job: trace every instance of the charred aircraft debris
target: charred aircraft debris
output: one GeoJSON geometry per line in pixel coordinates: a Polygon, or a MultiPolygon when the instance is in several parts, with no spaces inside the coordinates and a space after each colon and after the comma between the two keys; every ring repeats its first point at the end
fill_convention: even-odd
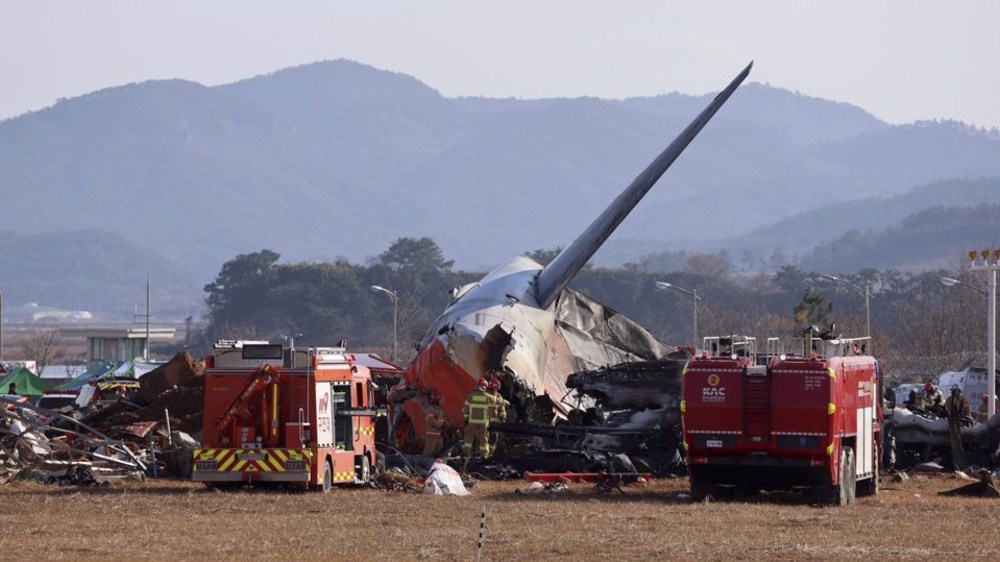
{"type": "MultiPolygon", "coordinates": [[[[926,463],[950,464],[951,449],[948,420],[922,410],[912,410],[896,406],[884,423],[886,434],[888,458],[884,462],[889,468],[907,470],[926,463]]],[[[995,415],[982,423],[976,423],[970,418],[961,429],[962,442],[970,464],[981,467],[1000,467],[1000,415],[995,415]]]]}
{"type": "MultiPolygon", "coordinates": [[[[579,388],[568,387],[568,376],[579,372],[578,381],[598,378],[584,373],[618,364],[606,376],[610,379],[628,370],[620,364],[631,362],[655,362],[667,360],[675,349],[657,342],[649,333],[624,316],[567,287],[571,281],[747,77],[752,64],[741,71],[643,172],[614,200],[594,222],[545,267],[526,257],[515,257],[493,270],[480,281],[454,290],[451,302],[420,343],[420,351],[392,393],[399,399],[391,410],[394,445],[406,451],[418,451],[423,444],[429,396],[439,395],[447,424],[456,429],[464,426],[463,403],[480,380],[498,378],[503,382],[501,393],[514,407],[509,420],[545,424],[555,419],[583,418],[573,410],[593,408],[591,418],[602,408],[617,408],[611,394],[582,382],[579,388]],[[574,391],[578,398],[566,399],[574,391]]],[[[613,431],[635,430],[612,417],[584,431],[579,429],[586,426],[563,423],[546,430],[549,445],[559,447],[563,433],[556,437],[556,427],[576,427],[578,435],[585,435],[590,452],[605,449],[596,442],[621,441],[623,433],[609,439],[613,431]],[[604,425],[604,437],[596,438],[598,425],[604,425]]],[[[507,433],[519,431],[507,426],[495,426],[507,433]]],[[[651,406],[643,403],[631,416],[651,406]]],[[[658,419],[662,412],[646,414],[658,419]]],[[[666,400],[676,401],[676,393],[666,400]]]]}
{"type": "Polygon", "coordinates": [[[498,454],[511,465],[526,470],[587,472],[604,470],[613,473],[651,473],[658,474],[683,473],[683,461],[679,453],[680,433],[680,414],[678,398],[680,394],[681,374],[689,356],[688,350],[679,350],[660,360],[622,363],[609,367],[578,372],[569,376],[566,383],[567,389],[575,394],[575,403],[565,419],[556,419],[554,424],[537,422],[495,424],[491,429],[504,436],[505,449],[498,454]]]}

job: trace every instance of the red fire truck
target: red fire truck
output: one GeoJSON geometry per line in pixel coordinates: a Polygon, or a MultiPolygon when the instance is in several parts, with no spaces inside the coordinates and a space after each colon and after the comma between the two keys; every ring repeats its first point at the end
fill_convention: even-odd
{"type": "Polygon", "coordinates": [[[866,352],[867,338],[813,339],[811,331],[802,342],[803,354],[795,356],[782,353],[778,339],[769,339],[766,352],[758,356],[754,338],[705,338],[705,353],[691,359],[683,374],[681,412],[692,496],[697,500],[709,495],[719,498],[761,490],[800,490],[813,500],[842,505],[853,504],[856,495],[878,494],[882,412],[880,375],[877,361],[866,352]]]}
{"type": "MultiPolygon", "coordinates": [[[[214,345],[214,353],[206,358],[203,448],[195,450],[193,480],[212,485],[227,483],[282,483],[328,491],[333,484],[363,484],[370,479],[376,461],[375,418],[382,413],[375,407],[370,365],[378,357],[349,355],[343,347],[296,349],[264,342],[221,341],[214,345]]],[[[372,368],[395,367],[385,362],[372,368]]]]}

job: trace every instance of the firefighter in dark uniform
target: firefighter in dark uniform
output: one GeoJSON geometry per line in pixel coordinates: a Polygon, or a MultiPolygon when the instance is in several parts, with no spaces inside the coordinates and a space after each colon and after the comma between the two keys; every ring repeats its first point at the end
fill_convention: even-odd
{"type": "Polygon", "coordinates": [[[954,469],[958,471],[963,470],[966,465],[966,459],[961,434],[961,427],[967,424],[970,419],[970,408],[968,403],[961,392],[961,388],[954,384],[951,388],[951,394],[945,402],[945,410],[947,414],[954,469]]]}
{"type": "Polygon", "coordinates": [[[443,398],[441,394],[434,392],[429,398],[429,404],[425,413],[425,443],[423,453],[426,456],[436,456],[443,446],[442,433],[445,423],[445,417],[442,409],[440,405],[443,398]]]}

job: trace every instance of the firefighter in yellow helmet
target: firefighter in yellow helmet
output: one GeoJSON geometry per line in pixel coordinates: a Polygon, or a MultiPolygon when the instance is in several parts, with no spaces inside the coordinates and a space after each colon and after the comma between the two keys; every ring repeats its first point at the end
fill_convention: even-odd
{"type": "Polygon", "coordinates": [[[490,454],[489,443],[489,434],[488,430],[492,404],[492,400],[487,393],[488,383],[485,378],[480,378],[475,389],[467,397],[464,404],[464,417],[465,421],[463,442],[463,454],[468,457],[471,453],[474,442],[477,442],[480,455],[483,459],[488,459],[490,454]]]}
{"type": "MultiPolygon", "coordinates": [[[[500,393],[501,384],[499,379],[495,373],[492,379],[489,383],[487,393],[491,400],[490,422],[502,422],[506,421],[508,409],[510,405],[508,401],[504,399],[500,393]]],[[[490,454],[496,453],[496,441],[490,442],[490,454]]],[[[495,439],[496,436],[490,435],[491,439],[495,439]]]]}
{"type": "Polygon", "coordinates": [[[425,412],[425,441],[423,455],[428,456],[436,456],[443,446],[442,431],[445,424],[445,418],[444,413],[440,405],[443,398],[441,394],[434,392],[429,398],[429,404],[425,412]]]}
{"type": "Polygon", "coordinates": [[[940,415],[941,413],[941,409],[944,405],[944,400],[940,391],[931,383],[926,383],[924,387],[924,395],[922,403],[922,409],[926,412],[933,412],[940,415]]]}
{"type": "Polygon", "coordinates": [[[488,392],[493,402],[494,408],[490,420],[500,422],[506,421],[508,411],[510,403],[500,395],[501,383],[498,378],[493,378],[490,382],[488,388],[488,392]]]}

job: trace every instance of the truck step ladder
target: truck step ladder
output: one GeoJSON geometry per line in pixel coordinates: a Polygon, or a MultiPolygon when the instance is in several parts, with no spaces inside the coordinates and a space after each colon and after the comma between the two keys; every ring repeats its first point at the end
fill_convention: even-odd
{"type": "Polygon", "coordinates": [[[770,378],[765,365],[748,367],[744,379],[744,425],[743,430],[746,441],[751,444],[767,444],[770,438],[770,429],[769,425],[771,396],[770,387],[770,378]]]}

